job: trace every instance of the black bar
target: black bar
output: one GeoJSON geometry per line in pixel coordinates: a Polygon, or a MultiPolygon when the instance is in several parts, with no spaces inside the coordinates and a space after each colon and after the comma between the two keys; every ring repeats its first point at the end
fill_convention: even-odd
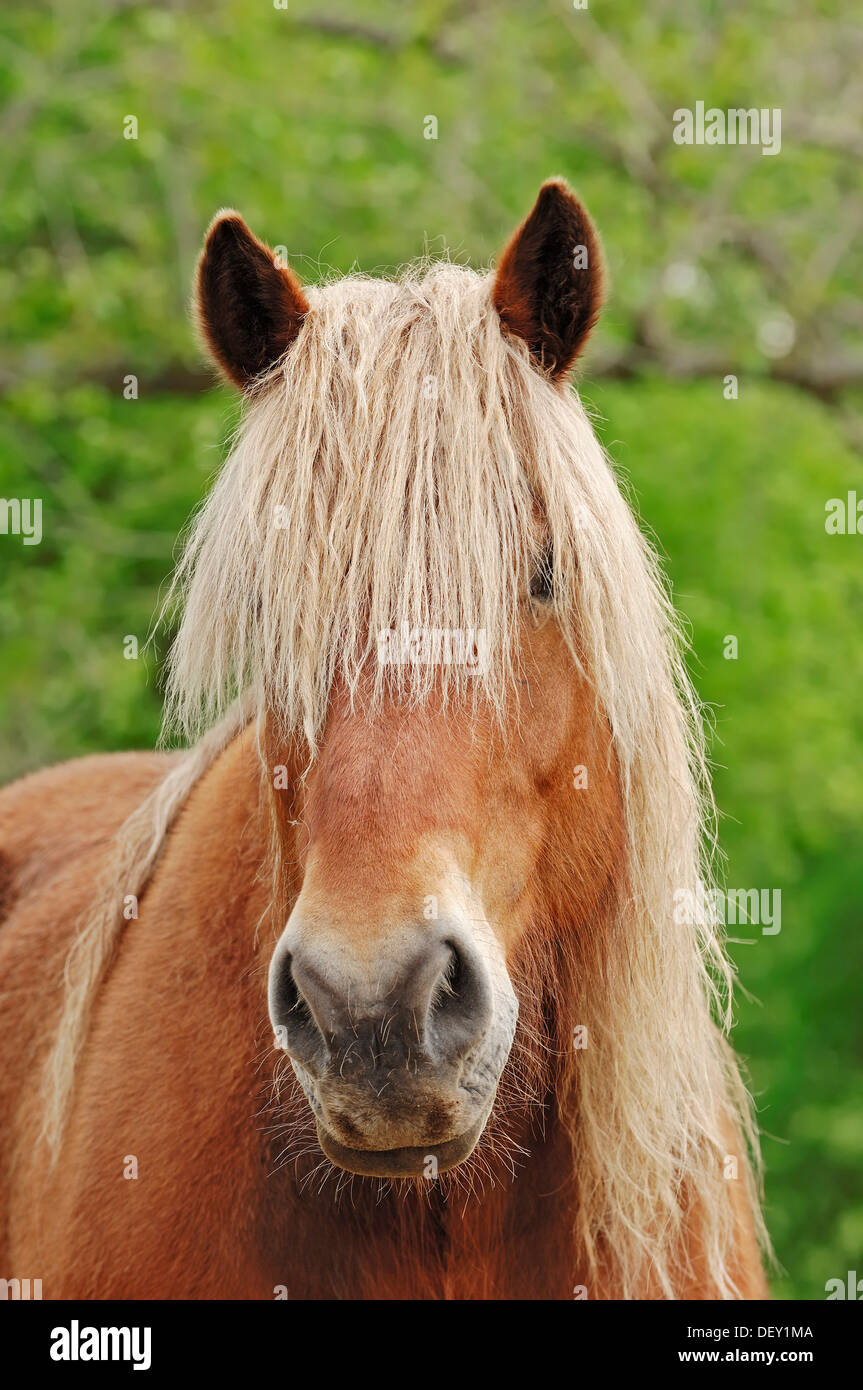
{"type": "Polygon", "coordinates": [[[760,1366],[765,1373],[792,1365],[816,1371],[820,1381],[836,1370],[856,1364],[855,1347],[861,1330],[859,1312],[838,1301],[738,1303],[521,1303],[497,1312],[496,1305],[380,1305],[373,1317],[367,1304],[321,1303],[315,1312],[302,1302],[18,1302],[7,1304],[0,1317],[6,1363],[62,1381],[71,1376],[134,1374],[133,1357],[143,1363],[135,1379],[193,1370],[198,1374],[296,1377],[300,1358],[319,1364],[328,1382],[344,1374],[401,1382],[410,1379],[448,1378],[443,1334],[458,1329],[457,1379],[465,1379],[465,1356],[475,1355],[479,1369],[493,1356],[514,1354],[534,1362],[533,1380],[539,1379],[550,1355],[569,1385],[597,1359],[609,1377],[626,1370],[661,1372],[674,1366],[696,1371],[702,1366],[760,1366]],[[105,1338],[104,1353],[128,1354],[128,1360],[86,1360],[79,1354],[104,1345],[88,1329],[118,1329],[117,1339],[105,1338]],[[52,1359],[52,1348],[69,1354],[78,1349],[79,1360],[52,1359]]]}

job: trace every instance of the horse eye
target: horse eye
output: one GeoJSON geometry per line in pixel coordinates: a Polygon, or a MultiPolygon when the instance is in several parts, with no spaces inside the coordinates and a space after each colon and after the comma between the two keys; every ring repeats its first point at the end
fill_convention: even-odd
{"type": "Polygon", "coordinates": [[[550,551],[543,558],[533,575],[530,586],[530,596],[535,599],[542,600],[550,600],[553,596],[553,563],[550,551]]]}

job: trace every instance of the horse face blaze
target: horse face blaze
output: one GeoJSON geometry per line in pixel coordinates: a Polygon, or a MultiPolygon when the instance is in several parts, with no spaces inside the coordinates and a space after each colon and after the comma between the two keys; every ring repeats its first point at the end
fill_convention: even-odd
{"type": "MultiPolygon", "coordinates": [[[[351,709],[343,691],[334,696],[321,750],[306,780],[298,846],[305,844],[303,884],[269,967],[270,1017],[316,1116],[320,1144],[332,1162],[350,1171],[377,1176],[435,1176],[468,1158],[486,1125],[515,1034],[518,1006],[508,967],[540,903],[541,863],[557,836],[591,843],[589,791],[573,791],[573,762],[584,764],[592,702],[553,623],[525,617],[522,647],[523,684],[503,725],[489,712],[431,700],[418,707],[393,701],[370,721],[351,709]]],[[[601,785],[608,757],[595,759],[601,785]]]]}

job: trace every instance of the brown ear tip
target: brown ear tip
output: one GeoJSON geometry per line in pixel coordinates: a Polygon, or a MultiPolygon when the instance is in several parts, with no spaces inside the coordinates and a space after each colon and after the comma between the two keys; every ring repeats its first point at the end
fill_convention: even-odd
{"type": "Polygon", "coordinates": [[[239,212],[230,208],[223,208],[216,213],[209,224],[204,239],[204,246],[206,250],[214,241],[224,238],[227,233],[235,238],[239,236],[247,237],[251,235],[245,221],[239,212]]]}
{"type": "Polygon", "coordinates": [[[568,182],[563,177],[557,177],[545,181],[541,186],[536,205],[543,210],[556,206],[561,209],[566,209],[577,216],[581,220],[589,220],[585,206],[568,182]]]}
{"type": "Polygon", "coordinates": [[[539,195],[574,197],[572,190],[567,180],[561,176],[555,176],[545,180],[540,188],[539,195]]]}
{"type": "Polygon", "coordinates": [[[212,230],[222,223],[231,222],[237,224],[246,225],[242,215],[235,209],[228,207],[223,207],[216,212],[211,220],[208,230],[212,230]]]}

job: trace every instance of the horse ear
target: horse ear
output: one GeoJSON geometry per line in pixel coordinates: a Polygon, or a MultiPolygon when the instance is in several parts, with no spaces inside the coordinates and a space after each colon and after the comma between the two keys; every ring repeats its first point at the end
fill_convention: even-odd
{"type": "Polygon", "coordinates": [[[214,357],[228,377],[244,390],[282,356],[298,333],[309,307],[296,274],[288,267],[279,264],[273,251],[252,234],[242,217],[234,211],[220,211],[209,228],[197,269],[196,302],[200,327],[214,357]]]}
{"type": "Polygon", "coordinates": [[[543,184],[533,210],[510,239],[499,261],[492,298],[505,328],[525,340],[535,360],[556,381],[566,376],[598,317],[603,299],[604,272],[599,238],[585,210],[563,180],[552,180],[543,184]]]}

